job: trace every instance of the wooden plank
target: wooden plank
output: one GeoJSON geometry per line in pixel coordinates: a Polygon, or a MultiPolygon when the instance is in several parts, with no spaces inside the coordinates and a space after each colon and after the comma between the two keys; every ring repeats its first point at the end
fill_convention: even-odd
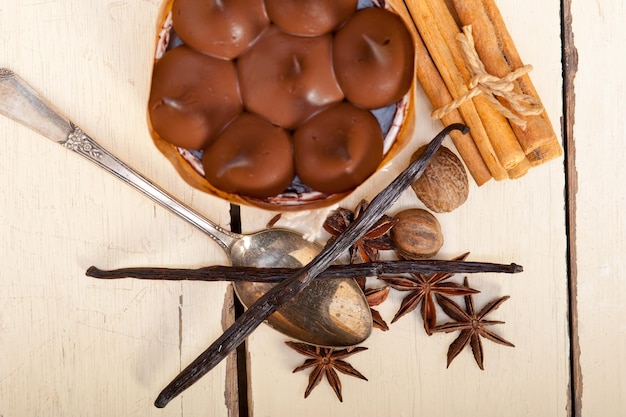
{"type": "MultiPolygon", "coordinates": [[[[426,336],[417,312],[402,318],[385,333],[377,330],[362,344],[370,349],[350,358],[349,362],[369,378],[368,382],[341,375],[344,401],[340,404],[324,381],[306,400],[303,395],[307,382],[306,371],[294,375],[290,372],[305,359],[284,345],[286,337],[264,326],[249,338],[253,415],[298,416],[454,415],[463,414],[487,416],[568,415],[569,390],[568,291],[563,189],[565,185],[562,158],[534,169],[517,181],[491,182],[479,188],[472,185],[468,202],[453,213],[438,215],[444,231],[445,243],[438,257],[443,260],[471,250],[471,259],[499,262],[517,262],[525,267],[524,273],[516,277],[487,275],[473,278],[473,282],[483,292],[475,298],[478,308],[496,296],[511,295],[510,299],[492,317],[507,323],[493,329],[517,346],[513,349],[485,342],[486,370],[481,372],[475,364],[470,351],[465,349],[446,370],[446,350],[454,335],[426,336]]],[[[560,12],[558,3],[534,0],[523,4],[501,1],[499,5],[523,59],[536,67],[531,75],[553,123],[558,126],[562,110],[560,12]]],[[[385,172],[379,174],[341,204],[352,209],[361,198],[370,199],[406,164],[411,152],[434,135],[441,125],[429,120],[430,106],[419,92],[417,110],[417,126],[413,141],[385,172]]],[[[260,229],[274,214],[250,208],[242,208],[244,230],[260,229]]],[[[388,301],[378,308],[389,323],[404,294],[393,292],[388,301]]],[[[395,212],[405,207],[423,207],[409,191],[389,213],[395,212]]]]}
{"type": "Polygon", "coordinates": [[[579,387],[582,391],[580,415],[623,416],[626,412],[626,404],[623,399],[626,383],[624,370],[626,365],[626,307],[622,296],[626,290],[625,269],[622,260],[625,248],[626,217],[624,213],[626,197],[624,158],[624,101],[626,97],[626,86],[620,81],[626,59],[621,51],[626,37],[623,22],[626,16],[624,3],[600,0],[595,2],[572,2],[571,7],[573,34],[579,61],[574,86],[576,104],[572,143],[575,148],[575,187],[571,196],[575,199],[575,252],[577,283],[577,306],[580,364],[582,375],[579,387]]]}
{"type": "MultiPolygon", "coordinates": [[[[89,162],[9,120],[0,117],[0,160],[4,171],[0,179],[0,348],[4,354],[0,366],[0,415],[93,416],[113,415],[138,416],[228,415],[225,395],[234,397],[232,390],[225,394],[226,363],[162,412],[151,405],[160,390],[222,331],[222,311],[228,285],[126,281],[106,282],[86,278],[83,271],[92,264],[107,268],[127,266],[193,266],[228,262],[225,256],[209,238],[89,162]]],[[[151,143],[145,118],[157,14],[160,4],[158,0],[140,2],[112,1],[89,2],[70,0],[39,2],[15,0],[0,6],[0,67],[10,66],[105,146],[184,201],[221,224],[228,224],[228,204],[191,190],[151,143]]]]}

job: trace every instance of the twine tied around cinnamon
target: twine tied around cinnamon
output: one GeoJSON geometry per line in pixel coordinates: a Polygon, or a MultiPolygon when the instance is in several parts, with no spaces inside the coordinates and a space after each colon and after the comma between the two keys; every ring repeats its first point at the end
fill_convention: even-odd
{"type": "Polygon", "coordinates": [[[471,25],[462,27],[463,33],[457,34],[457,39],[460,43],[466,64],[472,76],[469,85],[469,91],[442,107],[432,112],[431,117],[435,119],[440,119],[448,113],[480,94],[484,94],[492,104],[496,110],[513,123],[523,128],[527,127],[526,122],[521,116],[540,115],[543,111],[543,106],[537,99],[529,95],[516,93],[514,81],[532,70],[532,65],[526,65],[502,77],[498,77],[488,73],[475,48],[471,25]],[[509,105],[508,109],[496,97],[500,97],[509,105]]]}

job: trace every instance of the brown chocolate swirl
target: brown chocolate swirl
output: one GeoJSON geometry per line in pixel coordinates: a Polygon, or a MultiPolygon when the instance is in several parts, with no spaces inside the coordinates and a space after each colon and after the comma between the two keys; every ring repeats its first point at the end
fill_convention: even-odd
{"type": "Polygon", "coordinates": [[[356,9],[358,0],[265,0],[267,12],[272,22],[284,31],[295,35],[306,36],[314,36],[326,34],[335,31],[339,26],[345,22],[356,9]]]}
{"type": "Polygon", "coordinates": [[[241,93],[247,110],[264,117],[276,124],[288,129],[293,129],[322,109],[343,99],[343,94],[334,76],[331,60],[331,35],[312,37],[298,37],[287,34],[272,25],[251,48],[239,58],[237,64],[241,93]]]}
{"type": "Polygon", "coordinates": [[[414,48],[411,36],[398,15],[382,8],[372,7],[359,10],[350,19],[336,34],[333,45],[333,62],[337,79],[347,99],[355,105],[370,109],[385,107],[401,99],[411,86],[414,74],[414,48]]]}
{"type": "Polygon", "coordinates": [[[233,59],[243,52],[260,34],[270,24],[262,0],[175,0],[172,9],[173,28],[186,45],[205,53],[224,59],[233,59]]]}
{"type": "Polygon", "coordinates": [[[220,134],[205,151],[202,161],[206,179],[215,186],[224,191],[259,198],[273,196],[279,194],[285,190],[293,180],[294,172],[291,137],[285,130],[272,124],[267,121],[249,113],[243,113],[220,134]]]}
{"type": "Polygon", "coordinates": [[[153,129],[165,140],[177,146],[189,149],[202,149],[231,121],[241,112],[243,107],[239,91],[235,68],[233,62],[223,60],[202,54],[182,45],[167,52],[154,66],[149,102],[149,116],[153,129]]]}
{"type": "Polygon", "coordinates": [[[383,156],[383,135],[377,120],[370,112],[356,107],[349,103],[345,102],[319,113],[294,132],[294,153],[296,173],[303,183],[318,191],[329,194],[346,192],[353,189],[367,179],[378,168],[383,156]]]}

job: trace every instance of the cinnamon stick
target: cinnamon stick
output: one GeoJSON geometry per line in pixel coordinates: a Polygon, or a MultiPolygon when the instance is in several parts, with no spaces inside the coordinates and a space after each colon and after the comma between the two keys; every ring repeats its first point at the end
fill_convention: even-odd
{"type": "Polygon", "coordinates": [[[515,166],[508,170],[508,174],[510,179],[516,179],[520,178],[526,174],[533,166],[530,160],[526,157],[515,166]]]}
{"type": "MultiPolygon", "coordinates": [[[[472,99],[476,107],[497,157],[504,168],[510,170],[521,162],[525,158],[525,154],[520,145],[514,132],[505,116],[496,109],[485,95],[479,94],[472,99]]],[[[450,52],[455,64],[463,78],[464,85],[469,85],[473,76],[468,67],[460,44],[457,38],[462,32],[444,0],[422,0],[433,16],[441,33],[443,39],[450,52]]]]}
{"type": "MultiPolygon", "coordinates": [[[[415,41],[416,76],[433,108],[438,108],[442,107],[453,100],[423,41],[414,24],[410,26],[414,35],[415,41]]],[[[472,132],[465,135],[455,131],[450,134],[451,139],[464,162],[470,174],[478,186],[481,186],[492,178],[492,176],[480,153],[472,136],[472,132]]],[[[445,115],[441,118],[441,122],[446,126],[456,123],[465,123],[459,111],[455,109],[445,115]]]]}
{"type": "MultiPolygon", "coordinates": [[[[463,25],[471,25],[475,35],[475,47],[488,72],[501,78],[524,65],[494,0],[452,0],[456,12],[463,25]]],[[[557,157],[562,151],[554,130],[545,110],[539,116],[521,116],[526,123],[525,128],[515,125],[511,125],[524,152],[529,155],[539,148],[544,150],[540,152],[542,158],[557,157]]],[[[539,96],[529,76],[524,75],[514,81],[516,93],[525,94],[533,97],[540,102],[539,96]]],[[[504,101],[502,105],[509,106],[504,101]]],[[[537,160],[536,156],[531,158],[537,160]]]]}
{"type": "MultiPolygon", "coordinates": [[[[462,96],[468,92],[468,87],[456,65],[448,47],[429,8],[423,0],[405,0],[408,9],[420,35],[448,90],[453,97],[457,98],[462,96]]],[[[494,179],[501,180],[509,178],[506,170],[500,162],[490,141],[486,130],[474,103],[471,99],[460,105],[458,109],[468,127],[485,163],[489,169],[494,179]]]]}
{"type": "Polygon", "coordinates": [[[532,166],[536,166],[561,156],[563,154],[563,150],[559,142],[556,139],[554,140],[539,146],[527,155],[527,157],[530,162],[532,166]]]}
{"type": "MultiPolygon", "coordinates": [[[[102,279],[113,279],[130,278],[154,280],[199,281],[239,281],[273,283],[282,281],[294,273],[295,269],[287,268],[267,268],[220,266],[211,266],[194,269],[178,268],[160,268],[140,267],[105,270],[92,266],[86,272],[86,276],[102,279]]],[[[353,278],[365,276],[378,276],[392,274],[417,273],[427,274],[440,273],[507,273],[512,274],[522,272],[523,268],[515,263],[507,264],[480,262],[444,260],[403,260],[401,261],[383,261],[345,265],[333,265],[318,275],[315,279],[353,278]]]]}

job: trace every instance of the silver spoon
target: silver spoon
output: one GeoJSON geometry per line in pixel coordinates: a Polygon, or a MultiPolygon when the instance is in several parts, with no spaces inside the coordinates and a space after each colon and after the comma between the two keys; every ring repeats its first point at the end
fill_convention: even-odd
{"type": "MultiPolygon", "coordinates": [[[[308,263],[320,252],[322,246],[306,240],[298,233],[283,229],[267,229],[251,235],[236,234],[223,229],[191,209],[127,165],[102,147],[58,111],[37,92],[11,70],[0,68],[0,113],[26,126],[57,143],[85,157],[143,193],[167,209],[177,214],[210,236],[227,253],[233,266],[300,268],[308,263]]],[[[268,324],[284,334],[311,344],[340,347],[359,344],[370,335],[372,327],[371,313],[364,295],[354,280],[344,278],[312,282],[305,290],[285,304],[267,319],[268,324]]],[[[250,306],[274,284],[247,282],[236,282],[235,286],[238,296],[246,306],[250,306]]]]}

